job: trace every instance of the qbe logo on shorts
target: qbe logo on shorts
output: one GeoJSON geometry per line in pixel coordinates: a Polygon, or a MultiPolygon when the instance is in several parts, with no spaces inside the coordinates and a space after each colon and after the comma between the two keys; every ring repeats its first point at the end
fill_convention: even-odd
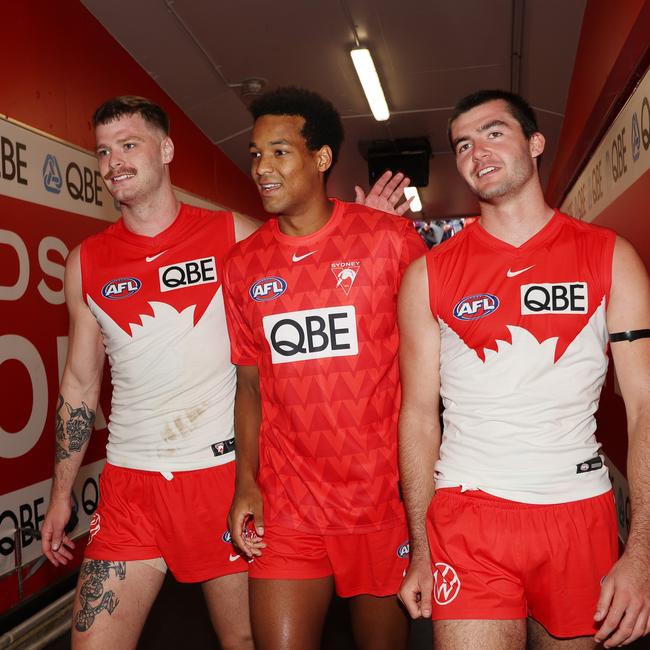
{"type": "Polygon", "coordinates": [[[195,286],[204,284],[217,282],[216,262],[214,257],[210,257],[200,259],[185,261],[159,268],[160,291],[163,292],[195,286]]]}
{"type": "Polygon", "coordinates": [[[263,319],[263,326],[266,338],[270,346],[273,364],[277,364],[321,358],[358,355],[358,347],[355,306],[339,306],[341,307],[323,308],[291,312],[266,316],[263,319]]]}
{"type": "Polygon", "coordinates": [[[529,284],[521,286],[521,315],[547,314],[586,314],[588,309],[588,287],[586,282],[571,282],[567,283],[529,284]]]}

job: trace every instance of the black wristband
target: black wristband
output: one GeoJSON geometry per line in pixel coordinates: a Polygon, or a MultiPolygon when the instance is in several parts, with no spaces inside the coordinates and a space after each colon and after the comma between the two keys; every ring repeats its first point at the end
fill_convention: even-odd
{"type": "Polygon", "coordinates": [[[609,342],[629,341],[631,342],[637,339],[642,338],[650,338],[650,329],[643,329],[639,330],[636,330],[613,333],[609,334],[609,342]]]}

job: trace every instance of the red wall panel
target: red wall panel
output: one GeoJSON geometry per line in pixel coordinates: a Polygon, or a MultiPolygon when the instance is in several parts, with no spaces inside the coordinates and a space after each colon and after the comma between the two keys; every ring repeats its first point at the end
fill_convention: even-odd
{"type": "Polygon", "coordinates": [[[252,181],[233,164],[217,147],[213,145],[83,6],[77,2],[29,2],[2,3],[2,21],[5,26],[0,44],[0,52],[3,65],[0,89],[0,113],[90,150],[95,148],[90,118],[95,108],[105,100],[118,94],[134,94],[146,96],[162,104],[169,112],[176,149],[172,170],[172,180],[176,186],[228,207],[256,216],[263,216],[261,203],[252,181]]]}
{"type": "Polygon", "coordinates": [[[559,145],[547,189],[548,200],[553,205],[559,204],[583,160],[613,117],[628,83],[648,48],[650,41],[650,0],[626,0],[622,2],[612,2],[608,0],[589,0],[586,5],[584,17],[559,145]]]}
{"type": "MultiPolygon", "coordinates": [[[[647,66],[650,41],[650,0],[628,0],[614,3],[607,0],[589,0],[586,6],[582,29],[559,146],[547,190],[547,198],[552,205],[559,204],[596,146],[627,99],[636,80],[644,73],[647,66]]],[[[650,268],[650,234],[647,220],[644,216],[650,191],[650,172],[646,172],[596,218],[595,223],[610,227],[630,241],[641,255],[647,267],[650,268]]],[[[603,443],[605,452],[620,471],[626,474],[627,425],[623,401],[616,389],[613,368],[610,368],[597,415],[599,440],[603,443]]]]}
{"type": "MultiPolygon", "coordinates": [[[[251,180],[214,146],[78,1],[50,2],[31,0],[24,2],[2,2],[1,20],[4,28],[0,46],[0,59],[3,63],[0,79],[0,114],[91,151],[95,148],[90,118],[96,106],[117,94],[139,94],[161,103],[170,114],[176,154],[171,167],[173,183],[178,187],[224,206],[256,216],[264,216],[260,200],[251,180]]],[[[35,347],[46,374],[47,414],[40,438],[29,451],[18,457],[0,457],[0,522],[4,531],[15,518],[39,526],[47,501],[21,503],[16,509],[5,496],[47,480],[52,474],[54,441],[53,410],[58,390],[57,340],[67,335],[67,316],[65,305],[47,303],[39,294],[37,286],[42,279],[55,291],[61,288],[59,278],[44,275],[38,257],[39,244],[45,236],[57,238],[70,250],[85,237],[105,227],[107,222],[38,204],[1,195],[0,200],[0,231],[19,238],[28,253],[21,263],[14,248],[0,242],[0,287],[11,287],[20,274],[29,273],[29,284],[21,299],[0,301],[0,336],[19,337],[35,347]]],[[[10,356],[0,364],[0,384],[10,389],[3,391],[0,427],[10,437],[24,428],[36,401],[26,366],[10,356]]],[[[43,566],[24,582],[24,596],[30,596],[78,567],[83,547],[82,539],[74,562],[66,567],[43,566]]],[[[16,572],[0,576],[0,614],[20,601],[16,572]]],[[[84,464],[104,458],[105,428],[94,433],[84,464]]],[[[13,555],[13,541],[3,533],[0,537],[0,562],[13,555]]],[[[110,406],[107,377],[100,402],[107,417],[110,406]]],[[[24,551],[33,553],[40,542],[30,539],[25,542],[24,551]]],[[[63,264],[62,256],[53,250],[47,254],[58,266],[63,264]]],[[[20,573],[27,576],[31,566],[25,566],[20,573]]]]}
{"type": "MultiPolygon", "coordinates": [[[[648,171],[601,213],[594,223],[612,228],[619,234],[633,243],[648,268],[650,268],[650,233],[648,232],[647,205],[650,194],[650,171],[648,171]]],[[[625,474],[627,449],[626,418],[623,400],[616,390],[611,367],[603,391],[598,416],[599,439],[603,443],[606,453],[620,470],[625,474]]]]}

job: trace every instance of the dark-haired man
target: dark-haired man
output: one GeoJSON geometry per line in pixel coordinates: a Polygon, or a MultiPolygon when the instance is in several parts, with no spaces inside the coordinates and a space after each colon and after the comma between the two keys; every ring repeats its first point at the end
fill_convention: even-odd
{"type": "Polygon", "coordinates": [[[461,100],[450,118],[449,137],[459,171],[480,202],[480,220],[414,263],[406,272],[399,295],[400,357],[403,398],[400,416],[400,469],[410,527],[411,564],[399,594],[412,616],[433,617],[435,647],[450,650],[465,648],[523,650],[527,641],[534,648],[590,648],[602,640],[607,648],[630,642],[649,631],[650,599],[650,478],[649,468],[650,392],[650,288],[646,270],[631,245],[609,230],[578,221],[551,209],[544,201],[536,164],[545,147],[532,110],[520,97],[503,91],[483,91],[461,100]],[[628,415],[628,473],[633,514],[629,539],[623,556],[617,561],[617,527],[611,487],[596,438],[594,414],[607,367],[607,348],[610,344],[628,415]],[[444,436],[439,429],[438,395],[444,400],[444,436]]]}
{"type": "Polygon", "coordinates": [[[73,545],[63,530],[70,514],[70,493],[92,430],[105,352],[110,359],[113,391],[106,465],[101,478],[101,500],[93,521],[74,602],[73,647],[134,647],[148,612],[162,584],[168,566],[179,581],[202,583],[213,624],[223,648],[252,648],[247,599],[246,563],[233,549],[225,521],[234,486],[233,412],[235,380],[226,328],[221,285],[223,259],[231,245],[250,234],[258,224],[237,213],[209,211],[178,203],[172,188],[169,169],[174,153],[167,115],[158,105],[139,97],[125,96],[110,100],[97,109],[94,118],[99,169],[112,196],[121,204],[121,219],[71,252],[66,265],[65,287],[70,316],[69,348],[56,415],[56,462],[51,498],[43,529],[43,551],[54,564],[68,562],[73,545]]]}
{"type": "Polygon", "coordinates": [[[232,250],[225,267],[225,301],[237,378],[235,417],[237,456],[236,491],[229,520],[234,543],[251,558],[249,587],[253,635],[257,649],[318,649],[323,622],[333,591],[350,599],[354,635],[359,648],[375,650],[405,648],[408,626],[395,595],[407,563],[408,543],[403,510],[398,490],[396,432],[399,391],[397,357],[396,295],[405,266],[426,250],[410,222],[363,206],[327,199],[325,179],[335,163],[343,136],[340,117],[332,105],[314,93],[298,88],[280,88],[259,98],[251,107],[254,123],[250,146],[252,173],[266,210],[278,216],[232,250]],[[250,541],[262,537],[264,549],[250,541]]]}

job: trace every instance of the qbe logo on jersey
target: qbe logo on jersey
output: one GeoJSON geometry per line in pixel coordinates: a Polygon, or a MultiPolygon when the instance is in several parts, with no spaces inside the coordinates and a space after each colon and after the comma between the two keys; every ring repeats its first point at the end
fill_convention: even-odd
{"type": "Polygon", "coordinates": [[[270,346],[273,364],[277,364],[314,359],[358,355],[358,347],[355,306],[339,306],[341,307],[324,308],[291,312],[266,316],[263,319],[263,326],[266,338],[270,346]]]}
{"type": "Polygon", "coordinates": [[[160,290],[163,292],[211,283],[217,283],[216,261],[214,257],[209,257],[189,261],[185,261],[159,268],[160,290]]]}
{"type": "Polygon", "coordinates": [[[547,314],[586,314],[588,309],[588,287],[586,282],[572,282],[566,283],[530,284],[521,286],[521,315],[547,314]]]}

